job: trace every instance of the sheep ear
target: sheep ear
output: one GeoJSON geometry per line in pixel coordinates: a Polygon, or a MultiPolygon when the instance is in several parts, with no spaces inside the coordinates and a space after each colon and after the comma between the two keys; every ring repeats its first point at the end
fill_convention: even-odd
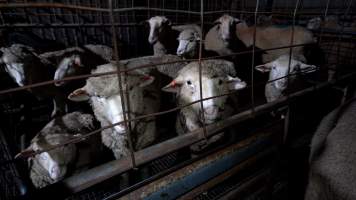
{"type": "Polygon", "coordinates": [[[241,22],[241,20],[237,18],[233,18],[233,22],[236,24],[242,23],[241,22]]]}
{"type": "Polygon", "coordinates": [[[220,18],[216,20],[212,23],[215,25],[221,24],[220,19],[220,18]]]}
{"type": "Polygon", "coordinates": [[[317,69],[318,68],[314,65],[309,65],[302,63],[300,63],[300,68],[302,72],[307,73],[315,72],[317,69]]]}
{"type": "Polygon", "coordinates": [[[68,98],[69,100],[77,102],[86,101],[90,99],[90,97],[86,90],[84,88],[81,88],[77,89],[70,94],[69,94],[68,98]]]}
{"type": "Polygon", "coordinates": [[[144,87],[152,83],[155,79],[153,76],[146,75],[142,75],[142,76],[140,80],[139,87],[144,87]]]}
{"type": "Polygon", "coordinates": [[[162,91],[174,93],[178,93],[180,88],[181,84],[176,82],[176,79],[173,80],[173,81],[164,87],[163,86],[162,91]]]}
{"type": "Polygon", "coordinates": [[[237,77],[235,77],[227,76],[227,81],[229,89],[230,90],[240,90],[246,87],[247,85],[246,83],[237,77]]]}
{"type": "Polygon", "coordinates": [[[171,21],[167,18],[166,17],[162,18],[164,19],[163,23],[166,25],[171,26],[172,25],[171,21]]]}
{"type": "Polygon", "coordinates": [[[74,65],[78,67],[83,67],[80,56],[79,55],[75,55],[74,60],[74,65]]]}
{"type": "Polygon", "coordinates": [[[14,158],[16,159],[21,158],[25,158],[30,157],[27,155],[32,155],[30,154],[34,153],[34,151],[32,147],[32,145],[30,145],[30,146],[23,150],[17,154],[16,154],[14,158]]]}
{"type": "Polygon", "coordinates": [[[271,67],[269,63],[265,63],[267,64],[263,64],[261,65],[255,66],[255,69],[263,73],[268,72],[271,70],[271,67]]]}

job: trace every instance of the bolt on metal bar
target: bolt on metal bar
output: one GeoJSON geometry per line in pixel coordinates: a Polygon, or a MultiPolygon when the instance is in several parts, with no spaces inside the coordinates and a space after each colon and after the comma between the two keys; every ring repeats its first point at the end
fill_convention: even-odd
{"type": "MultiPolygon", "coordinates": [[[[199,45],[199,56],[198,60],[199,70],[199,80],[200,96],[200,100],[204,99],[203,98],[203,94],[202,79],[202,67],[201,63],[203,47],[203,42],[204,41],[200,40],[199,45]]],[[[205,117],[203,101],[200,101],[200,105],[202,121],[204,137],[206,142],[207,142],[207,137],[205,121],[205,117]]],[[[204,5],[203,0],[200,0],[200,8],[201,6],[200,13],[201,29],[202,37],[204,33],[203,31],[204,17],[204,5]]]]}
{"type": "MultiPolygon", "coordinates": [[[[136,168],[136,165],[135,160],[133,147],[131,135],[131,127],[129,122],[128,122],[130,115],[130,114],[126,112],[125,101],[124,103],[125,97],[125,95],[123,89],[123,81],[127,81],[126,79],[122,80],[121,73],[117,74],[118,79],[120,94],[120,98],[122,99],[121,103],[122,105],[123,115],[124,121],[123,121],[128,139],[131,161],[133,168],[136,168]]],[[[115,26],[112,26],[112,37],[114,49],[114,54],[118,71],[120,71],[121,66],[119,62],[118,47],[116,32],[115,26]]],[[[108,2],[110,10],[110,19],[111,23],[114,23],[113,6],[113,2],[112,0],[108,0],[108,2]]],[[[127,83],[126,86],[126,91],[128,91],[127,88],[127,83]]],[[[130,102],[126,101],[127,105],[130,102]]],[[[127,97],[127,101],[130,98],[128,97],[127,97]]],[[[129,105],[126,107],[129,108],[129,105]]]]}

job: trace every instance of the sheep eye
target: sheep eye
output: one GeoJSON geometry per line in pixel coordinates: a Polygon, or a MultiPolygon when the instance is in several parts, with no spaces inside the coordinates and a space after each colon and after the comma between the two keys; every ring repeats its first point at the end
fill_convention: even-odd
{"type": "Polygon", "coordinates": [[[188,41],[190,42],[194,42],[194,39],[193,38],[188,41]]]}
{"type": "Polygon", "coordinates": [[[190,80],[188,80],[187,83],[189,85],[191,85],[192,84],[190,80]]]}
{"type": "Polygon", "coordinates": [[[220,79],[218,83],[220,85],[224,82],[220,79]]]}

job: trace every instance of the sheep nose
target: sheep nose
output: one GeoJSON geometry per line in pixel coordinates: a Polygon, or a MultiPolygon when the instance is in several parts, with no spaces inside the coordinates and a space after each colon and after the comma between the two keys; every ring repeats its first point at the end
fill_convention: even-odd
{"type": "Polygon", "coordinates": [[[204,109],[204,113],[207,115],[217,115],[219,111],[219,108],[216,106],[211,106],[209,107],[208,107],[204,109]]]}
{"type": "Polygon", "coordinates": [[[184,50],[182,49],[178,49],[177,51],[177,55],[180,56],[184,54],[184,50]]]}
{"type": "Polygon", "coordinates": [[[60,170],[59,166],[53,166],[50,171],[50,177],[55,180],[59,178],[60,176],[60,170]]]}

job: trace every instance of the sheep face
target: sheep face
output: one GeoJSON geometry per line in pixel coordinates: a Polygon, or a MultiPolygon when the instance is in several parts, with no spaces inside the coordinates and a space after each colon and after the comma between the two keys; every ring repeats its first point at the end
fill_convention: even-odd
{"type": "MultiPolygon", "coordinates": [[[[289,56],[285,55],[281,56],[277,59],[269,63],[268,63],[261,65],[255,67],[256,70],[263,72],[269,72],[269,80],[274,82],[268,83],[269,86],[273,86],[273,87],[281,92],[285,90],[287,87],[287,79],[288,74],[294,74],[298,72],[304,73],[308,73],[313,72],[316,70],[316,66],[312,65],[308,65],[301,62],[292,58],[291,58],[290,62],[289,73],[288,72],[289,56]]],[[[293,80],[295,76],[291,76],[289,80],[293,80]]]]}
{"type": "Polygon", "coordinates": [[[163,32],[166,27],[171,25],[171,22],[166,17],[162,16],[157,16],[153,17],[146,21],[149,23],[150,29],[148,40],[149,43],[152,44],[156,43],[160,36],[163,32]]]}
{"type": "MultiPolygon", "coordinates": [[[[76,148],[74,144],[70,144],[65,146],[59,147],[49,151],[38,154],[33,158],[29,159],[34,159],[41,165],[48,175],[52,180],[57,181],[61,179],[66,175],[67,171],[67,165],[75,158],[76,154],[76,148]]],[[[31,150],[35,151],[39,151],[67,141],[74,138],[75,136],[67,134],[55,134],[51,135],[47,135],[43,137],[35,138],[30,147],[31,150]]]]}
{"type": "Polygon", "coordinates": [[[179,42],[179,44],[176,52],[178,56],[181,56],[194,57],[197,53],[199,46],[199,42],[201,39],[199,33],[194,30],[190,29],[185,29],[187,30],[184,30],[180,33],[178,38],[179,42]]]}
{"type": "Polygon", "coordinates": [[[316,30],[320,28],[321,26],[321,18],[319,17],[315,17],[317,18],[313,18],[309,20],[307,24],[307,28],[311,30],[316,30]]]}
{"type": "Polygon", "coordinates": [[[215,24],[217,24],[218,33],[221,39],[225,42],[229,42],[233,37],[234,36],[236,27],[235,26],[236,24],[241,22],[240,20],[231,16],[225,14],[215,21],[215,24]]]}
{"type": "MultiPolygon", "coordinates": [[[[182,105],[194,102],[200,100],[200,93],[199,76],[198,67],[192,68],[194,69],[184,71],[184,69],[180,71],[178,76],[169,84],[163,88],[163,91],[170,92],[176,92],[179,99],[179,103],[182,105]]],[[[205,71],[206,67],[202,67],[202,98],[208,98],[225,94],[232,90],[238,90],[246,87],[246,83],[237,78],[232,77],[223,73],[210,74],[205,71]]],[[[220,119],[223,112],[227,96],[222,96],[203,101],[203,111],[199,102],[189,106],[201,122],[203,122],[202,114],[204,113],[205,121],[206,124],[210,124],[220,119]]]]}
{"type": "Polygon", "coordinates": [[[26,82],[25,69],[25,63],[35,59],[36,59],[36,56],[31,52],[35,51],[30,47],[26,47],[28,46],[17,44],[15,44],[8,48],[1,48],[0,50],[2,54],[0,60],[1,63],[5,65],[5,69],[13,79],[19,86],[24,86],[26,82]]]}
{"type": "MultiPolygon", "coordinates": [[[[84,66],[82,65],[80,55],[75,54],[68,57],[63,58],[57,68],[54,75],[54,80],[59,80],[64,78],[67,77],[76,75],[78,73],[83,70],[84,66]]],[[[63,81],[54,82],[56,86],[61,86],[65,84],[67,82],[63,81]]]]}
{"type": "MultiPolygon", "coordinates": [[[[105,121],[110,124],[122,123],[114,126],[115,131],[119,133],[125,133],[126,129],[123,123],[124,119],[124,115],[122,105],[122,101],[120,93],[118,86],[117,75],[110,75],[108,76],[96,77],[88,78],[86,85],[82,88],[78,89],[71,93],[68,98],[73,101],[82,101],[91,99],[92,106],[95,114],[100,121],[105,121]]],[[[127,78],[128,90],[130,101],[130,107],[131,111],[140,110],[138,107],[143,106],[143,87],[144,87],[150,84],[154,81],[154,77],[147,75],[143,73],[138,73],[136,74],[128,74],[127,78]]],[[[129,113],[132,119],[135,117],[135,113],[129,113]]],[[[127,107],[126,95],[125,97],[124,103],[127,107]]],[[[131,122],[132,126],[135,126],[134,122],[131,122]]],[[[124,84],[122,88],[127,88],[124,84]]]]}

